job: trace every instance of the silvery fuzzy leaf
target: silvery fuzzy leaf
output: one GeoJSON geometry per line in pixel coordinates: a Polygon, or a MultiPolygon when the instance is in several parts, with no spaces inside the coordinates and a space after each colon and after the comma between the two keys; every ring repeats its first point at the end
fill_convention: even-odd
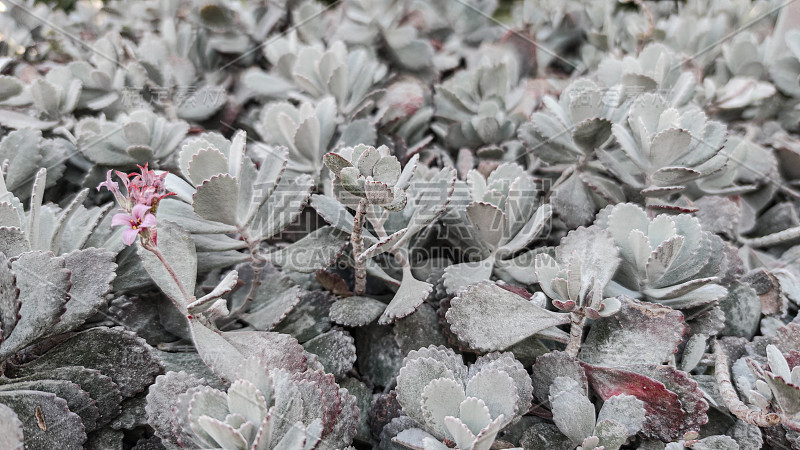
{"type": "Polygon", "coordinates": [[[403,277],[399,288],[379,319],[378,323],[382,325],[388,324],[399,318],[406,317],[414,312],[419,305],[423,303],[433,290],[433,285],[429,283],[415,279],[409,266],[403,269],[403,277]]]}
{"type": "Polygon", "coordinates": [[[5,392],[16,392],[35,391],[51,393],[65,400],[69,409],[79,415],[85,431],[89,432],[94,431],[97,427],[96,423],[99,413],[94,401],[86,391],[82,390],[80,386],[70,381],[62,380],[27,380],[25,381],[17,381],[0,385],[0,393],[5,392]]]}
{"type": "MultiPolygon", "coordinates": [[[[313,194],[310,198],[310,205],[325,221],[333,227],[348,234],[352,233],[354,217],[343,204],[336,199],[327,195],[313,194]]],[[[362,230],[368,243],[371,237],[368,230],[362,230]]]]}
{"type": "Polygon", "coordinates": [[[588,225],[593,220],[597,207],[589,189],[582,181],[578,174],[573,174],[552,190],[550,202],[556,215],[570,228],[588,225]]]}
{"type": "Polygon", "coordinates": [[[22,303],[19,297],[20,292],[16,284],[16,275],[13,273],[9,259],[0,251],[0,339],[0,343],[10,335],[19,320],[19,312],[22,306],[22,303]]]}
{"type": "Polygon", "coordinates": [[[30,244],[24,232],[19,227],[0,227],[0,252],[1,252],[7,255],[15,256],[31,250],[30,244]]]}
{"type": "Polygon", "coordinates": [[[737,450],[741,447],[734,439],[726,435],[717,435],[711,436],[698,440],[691,448],[699,450],[737,450]]]}
{"type": "Polygon", "coordinates": [[[411,359],[406,358],[397,376],[397,400],[403,408],[404,413],[420,423],[426,423],[426,415],[420,401],[427,386],[434,380],[443,378],[452,380],[457,383],[462,383],[445,363],[429,357],[411,359]]]}
{"type": "Polygon", "coordinates": [[[26,114],[6,109],[0,110],[0,124],[13,129],[31,128],[34,129],[43,130],[50,129],[58,125],[58,121],[50,121],[40,120],[26,114]]]}
{"type": "Polygon", "coordinates": [[[191,204],[191,195],[195,191],[191,191],[188,202],[170,198],[166,198],[159,202],[158,219],[162,221],[166,220],[171,222],[180,223],[183,228],[192,233],[201,234],[215,234],[234,233],[237,231],[236,226],[207,220],[195,213],[191,204]]]}
{"type": "Polygon", "coordinates": [[[354,296],[337,300],[330,308],[330,316],[331,320],[341,325],[348,326],[363,326],[373,322],[381,315],[386,308],[386,304],[377,300],[367,297],[362,297],[354,296]]]}
{"type": "Polygon", "coordinates": [[[504,371],[486,366],[468,380],[465,391],[467,396],[483,400],[489,410],[492,419],[504,418],[500,420],[503,428],[522,414],[525,406],[520,404],[520,400],[514,379],[504,371]]]}
{"type": "Polygon", "coordinates": [[[667,360],[669,356],[676,352],[686,327],[683,321],[683,314],[664,306],[624,298],[621,310],[614,316],[597,320],[587,336],[580,352],[580,358],[587,363],[612,367],[618,367],[634,364],[660,364],[667,360]]]}
{"type": "Polygon", "coordinates": [[[550,387],[557,377],[568,377],[576,381],[581,388],[584,395],[588,395],[588,384],[585,371],[576,358],[569,356],[566,352],[560,351],[553,351],[537,358],[535,363],[532,368],[532,372],[533,388],[536,399],[544,404],[548,404],[549,398],[550,387]]]}
{"type": "Polygon", "coordinates": [[[791,382],[791,370],[786,359],[778,348],[774,345],[771,344],[766,346],[767,359],[770,371],[774,373],[777,376],[784,378],[787,382],[791,382]]]}
{"type": "Polygon", "coordinates": [[[19,94],[23,91],[23,84],[17,79],[11,76],[3,75],[0,78],[0,101],[4,101],[19,94]]]}
{"type": "Polygon", "coordinates": [[[292,336],[269,332],[253,331],[225,332],[218,333],[199,322],[197,318],[189,319],[192,335],[192,339],[200,356],[213,372],[224,381],[231,381],[237,379],[237,370],[242,360],[254,357],[262,364],[271,368],[283,368],[302,371],[309,367],[310,361],[302,347],[292,336]]]}
{"type": "MultiPolygon", "coordinates": [[[[192,296],[195,288],[197,273],[197,260],[194,242],[188,233],[175,223],[162,220],[157,227],[159,241],[158,247],[165,259],[170,265],[180,281],[188,296],[192,296]]],[[[163,292],[185,308],[192,299],[185,298],[172,276],[167,272],[164,266],[155,254],[143,248],[140,243],[137,249],[142,265],[153,280],[163,292]]]]}
{"type": "Polygon", "coordinates": [[[682,355],[680,369],[686,372],[691,372],[701,361],[705,353],[708,336],[703,334],[693,334],[687,341],[682,355]]]}
{"type": "Polygon", "coordinates": [[[269,261],[285,269],[303,273],[307,273],[326,268],[337,259],[349,242],[349,237],[344,233],[330,226],[326,226],[318,229],[290,245],[269,255],[269,261]]]}
{"type": "Polygon", "coordinates": [[[451,307],[446,314],[446,318],[453,332],[462,340],[468,343],[472,348],[483,351],[503,350],[547,328],[567,323],[569,319],[568,315],[551,312],[538,307],[529,301],[492,283],[484,282],[469,286],[451,301],[451,307]]]}
{"type": "Polygon", "coordinates": [[[609,450],[617,450],[626,442],[628,435],[626,427],[615,420],[611,419],[598,421],[594,433],[598,440],[597,445],[609,450]]]}
{"type": "Polygon", "coordinates": [[[774,403],[778,405],[780,411],[784,414],[790,417],[795,417],[800,411],[800,396],[798,393],[800,389],[779,375],[770,372],[766,372],[765,380],[769,386],[773,396],[774,403]]]}
{"type": "Polygon", "coordinates": [[[557,377],[550,387],[549,399],[553,415],[553,420],[560,431],[570,438],[574,443],[578,443],[593,435],[595,424],[595,414],[594,405],[581,391],[580,385],[571,378],[557,377]]]}
{"type": "Polygon", "coordinates": [[[377,243],[373,244],[362,253],[355,256],[359,260],[365,260],[393,250],[398,242],[405,236],[408,230],[406,227],[381,239],[377,243]]]}
{"type": "Polygon", "coordinates": [[[19,312],[19,318],[11,333],[0,345],[0,355],[7,357],[26,346],[47,335],[65,312],[65,305],[69,298],[70,283],[69,278],[70,272],[65,266],[64,258],[54,256],[50,253],[36,251],[23,254],[11,260],[11,267],[16,277],[16,285],[19,290],[18,300],[22,303],[19,312]]]}
{"type": "Polygon", "coordinates": [[[574,445],[570,439],[562,434],[555,425],[547,423],[535,423],[525,432],[520,440],[520,445],[524,448],[548,448],[560,450],[572,450],[574,445]]]}
{"type": "Polygon", "coordinates": [[[23,424],[19,419],[14,410],[4,404],[0,404],[0,429],[0,446],[12,450],[23,450],[24,444],[23,424]]]}
{"type": "MultiPolygon", "coordinates": [[[[184,175],[196,186],[201,186],[206,181],[217,175],[226,173],[228,169],[228,159],[221,151],[214,147],[208,147],[197,152],[191,155],[184,175]]],[[[186,146],[182,151],[182,157],[186,150],[186,146]]]]}
{"type": "Polygon", "coordinates": [[[248,229],[253,238],[261,240],[270,238],[284,230],[299,217],[307,202],[315,185],[313,179],[306,175],[300,175],[291,180],[287,178],[281,180],[277,186],[259,208],[249,223],[248,229]]]}
{"type": "Polygon", "coordinates": [[[399,444],[406,448],[425,450],[427,445],[431,445],[428,440],[432,440],[438,442],[434,436],[424,430],[417,428],[409,428],[399,432],[396,436],[392,438],[392,442],[399,444]]]}
{"type": "Polygon", "coordinates": [[[551,220],[553,209],[548,203],[540,206],[530,217],[528,221],[522,226],[510,240],[497,249],[500,256],[504,254],[513,254],[523,249],[541,234],[545,227],[551,220]]]}
{"type": "Polygon", "coordinates": [[[356,350],[353,339],[346,331],[336,328],[320,335],[308,341],[303,344],[304,348],[309,352],[318,356],[321,364],[325,367],[326,372],[331,373],[338,379],[343,377],[352,369],[356,359],[356,350]]]}
{"type": "Polygon", "coordinates": [[[76,334],[52,349],[36,360],[18,367],[16,372],[17,376],[26,376],[35,374],[41,371],[57,369],[66,366],[82,366],[88,369],[95,369],[108,376],[119,386],[120,392],[124,397],[131,397],[145,389],[162,370],[162,366],[149,345],[142,339],[130,332],[115,328],[96,327],[76,334]]]}
{"type": "Polygon", "coordinates": [[[626,433],[625,437],[634,435],[640,431],[646,418],[646,413],[643,402],[634,396],[626,394],[619,394],[609,398],[604,402],[597,419],[598,423],[605,420],[612,420],[624,426],[626,433]]]}
{"type": "Polygon", "coordinates": [[[611,123],[608,119],[594,118],[589,118],[577,123],[572,131],[572,137],[575,143],[587,154],[599,147],[611,136],[611,123]]]}
{"type": "Polygon", "coordinates": [[[201,217],[207,220],[223,223],[229,225],[237,225],[238,184],[236,179],[227,174],[213,176],[204,182],[198,188],[192,199],[192,205],[195,212],[201,217]]]}
{"type": "Polygon", "coordinates": [[[460,417],[460,406],[466,399],[462,383],[451,378],[443,377],[432,380],[423,388],[420,402],[422,413],[425,420],[424,424],[438,436],[445,437],[449,435],[443,419],[447,416],[460,417]]]}
{"type": "MultiPolygon", "coordinates": [[[[76,366],[68,366],[47,370],[39,371],[31,375],[3,381],[9,383],[38,380],[60,380],[69,381],[78,385],[82,390],[86,391],[94,402],[99,414],[95,421],[98,428],[106,425],[119,415],[122,398],[117,385],[109,377],[102,374],[97,370],[76,366]]],[[[83,412],[75,410],[79,415],[83,412]]]]}
{"type": "Polygon", "coordinates": [[[182,119],[192,121],[202,121],[208,119],[223,107],[227,100],[226,96],[221,94],[225,88],[224,86],[215,86],[208,84],[201,86],[189,94],[188,97],[182,99],[177,106],[176,111],[177,116],[182,119]]]}
{"type": "MultiPolygon", "coordinates": [[[[303,290],[289,278],[268,265],[261,272],[261,284],[257,289],[249,307],[241,317],[243,321],[255,330],[270,331],[293,310],[300,301],[303,290]]],[[[241,289],[232,298],[231,306],[235,309],[245,301],[245,296],[249,290],[249,284],[241,289]]],[[[252,271],[248,270],[250,280],[252,284],[252,271]]]]}
{"type": "Polygon", "coordinates": [[[477,230],[482,240],[492,248],[496,248],[506,236],[506,216],[504,212],[492,204],[481,202],[473,202],[468,205],[466,211],[467,218],[470,222],[477,230]]]}
{"type": "Polygon", "coordinates": [[[21,420],[26,444],[35,448],[62,448],[66,450],[78,450],[83,448],[83,444],[86,440],[86,433],[78,415],[70,411],[65,400],[53,394],[37,391],[12,391],[8,392],[0,392],[0,402],[15,412],[18,419],[21,420]]]}
{"type": "Polygon", "coordinates": [[[445,287],[450,294],[454,294],[474,283],[490,279],[494,265],[494,258],[488,258],[484,260],[476,262],[467,262],[451,265],[445,268],[444,274],[442,278],[445,287]]]}
{"type": "Polygon", "coordinates": [[[102,306],[106,304],[106,295],[111,291],[113,281],[116,275],[114,272],[117,266],[114,262],[115,254],[100,249],[91,248],[83,250],[76,250],[64,256],[65,268],[70,271],[70,280],[71,286],[69,291],[70,299],[66,305],[66,310],[50,333],[54,335],[70,331],[81,325],[102,306]]]}
{"type": "Polygon", "coordinates": [[[472,377],[481,371],[486,370],[498,370],[510,376],[514,383],[516,394],[518,398],[518,412],[521,416],[529,409],[533,396],[533,388],[530,376],[520,361],[517,360],[512,352],[501,353],[493,352],[478,358],[470,367],[468,373],[468,377],[472,377]]]}

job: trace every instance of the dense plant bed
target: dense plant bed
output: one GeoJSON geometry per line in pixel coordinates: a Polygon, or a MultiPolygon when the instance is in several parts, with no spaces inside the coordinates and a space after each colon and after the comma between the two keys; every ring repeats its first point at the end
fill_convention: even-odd
{"type": "Polygon", "coordinates": [[[495,0],[195,1],[77,2],[69,13],[24,0],[1,0],[0,28],[0,449],[461,449],[715,449],[800,448],[800,138],[800,1],[521,1],[499,12],[495,0]]]}

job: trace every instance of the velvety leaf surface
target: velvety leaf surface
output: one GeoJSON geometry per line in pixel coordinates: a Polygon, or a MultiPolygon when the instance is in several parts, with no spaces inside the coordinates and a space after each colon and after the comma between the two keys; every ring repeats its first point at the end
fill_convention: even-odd
{"type": "Polygon", "coordinates": [[[580,359],[588,363],[612,367],[621,367],[634,364],[661,364],[672,354],[676,352],[685,329],[682,313],[667,307],[647,302],[642,302],[624,297],[622,308],[613,316],[599,319],[595,322],[581,347],[580,359]]]}
{"type": "Polygon", "coordinates": [[[453,332],[475,349],[483,351],[503,350],[523,340],[544,329],[569,322],[568,315],[551,312],[538,307],[531,302],[490,282],[485,282],[470,286],[453,299],[446,316],[453,332]]]}
{"type": "Polygon", "coordinates": [[[60,367],[77,365],[96,370],[109,377],[119,386],[120,393],[125,397],[130,397],[143,390],[152,383],[156,375],[162,371],[162,367],[151,347],[133,333],[116,328],[97,327],[78,333],[35,360],[18,368],[17,373],[21,376],[31,375],[43,370],[52,370],[60,367]]]}
{"type": "Polygon", "coordinates": [[[25,440],[25,447],[34,450],[47,450],[56,448],[68,450],[81,450],[86,439],[86,434],[79,415],[68,410],[67,402],[54,394],[37,391],[10,391],[8,392],[0,392],[0,404],[4,404],[15,412],[18,418],[22,423],[25,440]]]}

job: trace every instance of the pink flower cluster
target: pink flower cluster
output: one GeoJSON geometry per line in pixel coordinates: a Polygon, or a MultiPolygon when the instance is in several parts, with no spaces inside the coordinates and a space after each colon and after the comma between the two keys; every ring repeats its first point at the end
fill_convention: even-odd
{"type": "Polygon", "coordinates": [[[167,173],[158,174],[148,168],[147,163],[144,167],[139,166],[141,173],[133,173],[127,174],[116,170],[116,175],[122,182],[125,188],[125,196],[120,190],[119,183],[112,180],[112,169],[107,172],[106,181],[101,183],[97,186],[98,192],[103,186],[110,191],[125,212],[116,214],[112,219],[112,226],[124,226],[128,228],[123,232],[123,242],[127,245],[131,245],[139,235],[146,239],[151,239],[153,244],[157,243],[155,230],[156,220],[154,215],[161,199],[175,193],[167,193],[164,184],[167,173]]]}

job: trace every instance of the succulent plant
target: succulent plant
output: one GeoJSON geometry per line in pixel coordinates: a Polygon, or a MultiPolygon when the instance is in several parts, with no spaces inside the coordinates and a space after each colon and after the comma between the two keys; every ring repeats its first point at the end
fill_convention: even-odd
{"type": "Polygon", "coordinates": [[[477,254],[476,260],[447,266],[443,277],[444,285],[450,294],[470,284],[489,279],[491,275],[504,273],[517,282],[532,283],[535,279],[530,272],[529,265],[532,253],[524,251],[530,243],[536,239],[545,228],[551,215],[550,204],[539,204],[539,192],[534,178],[515,162],[501,165],[485,178],[478,170],[471,170],[467,176],[468,184],[457,182],[454,196],[443,219],[453,238],[464,242],[461,246],[477,254]]]}
{"type": "Polygon", "coordinates": [[[184,138],[189,128],[188,124],[182,121],[171,121],[150,111],[138,110],[127,115],[123,114],[119,116],[113,122],[103,118],[86,118],[75,125],[78,151],[86,158],[96,164],[115,167],[120,169],[133,167],[137,164],[148,162],[154,165],[168,160],[184,138]]]}
{"type": "Polygon", "coordinates": [[[518,361],[508,353],[493,353],[480,357],[469,368],[462,362],[461,357],[448,348],[431,346],[410,352],[404,360],[397,381],[397,399],[406,414],[422,428],[409,428],[395,436],[394,441],[410,448],[420,448],[420,444],[445,439],[455,442],[458,448],[489,448],[500,430],[515,422],[529,408],[532,397],[532,387],[529,375],[518,361]]]}
{"type": "Polygon", "coordinates": [[[380,0],[376,1],[354,0],[346,3],[341,14],[342,19],[337,28],[336,36],[349,44],[384,48],[391,62],[405,69],[413,71],[421,71],[431,67],[433,56],[433,46],[419,34],[413,22],[406,16],[407,8],[406,2],[395,0],[380,0]]]}
{"type": "Polygon", "coordinates": [[[169,401],[174,404],[172,415],[176,425],[173,431],[178,443],[183,446],[190,445],[210,448],[251,449],[290,449],[341,448],[352,440],[358,416],[355,399],[346,389],[338,387],[331,376],[320,371],[296,373],[266,367],[254,357],[243,361],[236,372],[237,376],[225,392],[203,385],[202,380],[192,379],[185,373],[170,372],[157,381],[156,387],[162,387],[148,394],[148,404],[169,401]],[[177,394],[164,389],[174,384],[183,385],[177,396],[173,401],[164,398],[177,394]]]}
{"type": "Polygon", "coordinates": [[[264,142],[273,146],[283,146],[289,149],[289,163],[286,169],[293,173],[309,174],[318,181],[323,167],[322,158],[335,143],[333,139],[336,132],[336,103],[333,98],[329,97],[319,101],[316,105],[309,103],[302,103],[299,108],[287,102],[274,103],[266,106],[262,111],[258,122],[255,127],[264,142]]]}
{"type": "Polygon", "coordinates": [[[670,106],[665,98],[655,94],[644,94],[633,102],[629,111],[628,126],[616,124],[611,127],[619,148],[609,151],[600,151],[599,156],[608,169],[627,185],[640,190],[641,194],[650,199],[648,206],[663,207],[658,198],[681,192],[686,189],[686,183],[703,178],[720,170],[725,166],[727,159],[720,151],[724,143],[726,135],[725,125],[719,122],[707,120],[705,113],[698,108],[689,108],[681,112],[670,106]]]}
{"type": "Polygon", "coordinates": [[[595,407],[585,394],[584,387],[571,377],[556,377],[550,387],[549,399],[552,406],[553,419],[557,427],[575,444],[580,444],[580,449],[589,450],[597,448],[618,449],[626,442],[627,438],[639,432],[645,419],[646,412],[642,401],[631,395],[622,394],[611,397],[604,402],[595,422],[595,407]]]}
{"type": "Polygon", "coordinates": [[[433,125],[433,129],[449,147],[458,149],[462,147],[473,148],[488,146],[497,146],[513,137],[518,125],[524,120],[524,113],[515,110],[523,95],[517,87],[517,76],[507,62],[482,65],[471,70],[460,72],[436,87],[436,93],[434,97],[435,117],[441,119],[433,125]]]}
{"type": "Polygon", "coordinates": [[[28,127],[7,133],[0,142],[0,163],[7,165],[5,169],[5,188],[13,192],[21,199],[26,200],[32,189],[34,180],[39,169],[44,167],[48,169],[50,176],[47,180],[47,187],[54,185],[62,175],[64,171],[63,163],[75,149],[73,144],[63,138],[44,139],[40,131],[28,127]],[[32,157],[28,155],[35,155],[33,164],[25,160],[32,157]]]}
{"type": "Polygon", "coordinates": [[[614,181],[605,176],[605,170],[596,159],[595,150],[605,146],[611,135],[612,122],[619,122],[625,109],[617,107],[611,96],[591,81],[583,79],[572,83],[562,92],[558,102],[547,96],[543,101],[547,109],[533,113],[529,121],[521,125],[518,132],[519,139],[526,144],[529,153],[547,164],[547,169],[558,174],[558,179],[550,186],[550,202],[555,212],[569,228],[590,224],[597,210],[607,205],[624,201],[625,194],[614,181]]]}
{"type": "Polygon", "coordinates": [[[702,229],[697,219],[683,214],[675,216],[662,213],[651,220],[645,211],[637,205],[627,203],[605,208],[598,217],[596,224],[610,233],[622,259],[618,271],[605,292],[623,294],[669,306],[676,309],[685,309],[714,303],[726,295],[728,289],[718,284],[725,262],[725,255],[721,251],[723,244],[721,240],[702,229]]]}
{"type": "MultiPolygon", "coordinates": [[[[791,366],[784,354],[774,345],[770,344],[766,347],[767,365],[763,367],[754,361],[750,360],[748,365],[757,379],[754,384],[755,390],[751,388],[746,394],[750,403],[762,411],[777,411],[782,417],[784,426],[795,430],[800,428],[800,408],[798,408],[800,397],[797,392],[800,385],[800,369],[797,369],[797,352],[790,352],[789,356],[792,361],[791,366]]],[[[736,382],[741,387],[753,385],[744,377],[736,382]]]]}

